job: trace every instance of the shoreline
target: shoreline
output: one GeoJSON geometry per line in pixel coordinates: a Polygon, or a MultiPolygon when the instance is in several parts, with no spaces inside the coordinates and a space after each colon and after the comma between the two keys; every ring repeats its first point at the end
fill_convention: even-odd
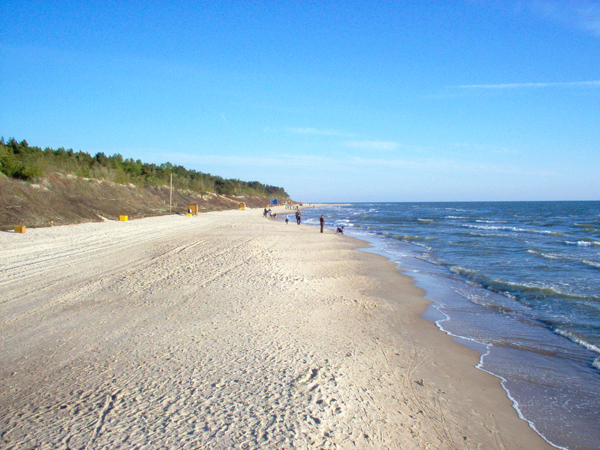
{"type": "MultiPolygon", "coordinates": [[[[452,340],[451,346],[458,345],[471,353],[472,361],[470,365],[481,373],[493,378],[491,384],[495,384],[493,379],[500,388],[500,393],[508,402],[509,410],[506,410],[505,405],[500,405],[503,415],[512,421],[511,415],[516,415],[521,422],[528,428],[524,433],[532,432],[543,442],[541,448],[564,448],[554,445],[541,434],[530,421],[523,417],[516,401],[504,385],[506,381],[501,377],[483,368],[483,361],[488,351],[482,351],[467,345],[468,339],[453,334],[445,329],[438,323],[440,319],[432,317],[426,317],[429,310],[434,306],[435,302],[426,298],[426,288],[417,286],[419,281],[403,270],[392,259],[392,255],[388,255],[385,251],[376,249],[374,244],[362,239],[350,236],[344,238],[356,241],[356,251],[369,255],[382,258],[394,267],[395,272],[410,280],[410,284],[419,291],[423,301],[422,309],[416,308],[413,312],[417,317],[434,326],[435,330],[452,340]]],[[[348,204],[310,204],[299,209],[301,210],[311,209],[316,207],[343,206],[348,204]]],[[[392,292],[388,292],[385,298],[396,295],[392,292]]],[[[498,404],[505,403],[501,399],[497,399],[498,404]]],[[[306,225],[318,228],[317,224],[311,224],[306,225]]],[[[436,314],[443,314],[435,308],[436,314]]],[[[539,448],[532,442],[532,448],[539,448]]],[[[424,381],[423,379],[416,382],[424,381]]]]}
{"type": "Polygon", "coordinates": [[[195,217],[150,218],[123,224],[105,223],[32,230],[18,237],[8,233],[0,235],[3,282],[7,300],[0,305],[2,328],[0,376],[3,442],[9,449],[33,443],[80,442],[126,448],[141,442],[182,442],[189,448],[281,448],[552,448],[517,415],[497,378],[476,368],[480,354],[454,341],[422,316],[429,303],[421,290],[386,257],[357,249],[370,247],[367,242],[310,227],[267,220],[256,210],[210,213],[195,217]]]}
{"type": "MultiPolygon", "coordinates": [[[[404,298],[393,307],[397,312],[408,306],[411,316],[408,318],[412,335],[418,348],[423,346],[431,353],[427,358],[430,365],[424,365],[416,370],[413,382],[421,388],[425,386],[435,388],[440,392],[448,393],[453,388],[461,394],[451,397],[453,402],[461,403],[456,410],[459,418],[468,420],[486,415],[494,418],[495,428],[491,434],[497,434],[498,442],[502,442],[501,447],[512,448],[556,448],[535,431],[513,406],[513,401],[501,384],[502,379],[478,367],[484,355],[478,351],[458,342],[454,336],[440,328],[435,321],[427,319],[423,316],[434,302],[425,298],[425,289],[416,286],[417,281],[400,269],[386,256],[376,252],[360,251],[374,248],[366,241],[352,237],[344,237],[358,242],[355,250],[375,258],[382,258],[382,264],[390,266],[382,270],[383,274],[377,274],[378,280],[390,278],[390,286],[374,292],[391,303],[397,302],[398,290],[415,298],[409,302],[404,298]],[[405,278],[397,284],[391,281],[396,275],[405,278]],[[463,406],[469,404],[470,412],[463,406]],[[460,398],[465,394],[469,398],[460,398]]],[[[485,433],[481,436],[474,426],[472,436],[464,436],[471,440],[477,435],[481,443],[485,442],[485,433]]],[[[398,333],[407,334],[405,322],[393,327],[398,333]]],[[[491,431],[486,423],[482,422],[487,431],[491,431]]]]}
{"type": "MultiPolygon", "coordinates": [[[[493,229],[507,211],[522,211],[525,206],[507,204],[492,213],[479,203],[467,203],[457,206],[443,203],[425,207],[419,204],[398,205],[353,204],[350,208],[328,208],[322,211],[331,223],[348,225],[348,235],[367,241],[374,248],[370,251],[387,256],[426,291],[426,297],[434,302],[424,316],[463,345],[478,351],[479,368],[496,376],[518,412],[549,444],[559,448],[595,448],[599,430],[596,403],[598,396],[597,348],[588,345],[598,338],[597,329],[585,326],[585,311],[594,316],[581,302],[570,302],[561,286],[569,286],[569,292],[590,293],[590,305],[597,304],[597,297],[592,278],[576,265],[586,259],[586,248],[563,247],[568,242],[587,242],[574,222],[587,223],[586,217],[593,214],[594,209],[579,209],[572,205],[552,205],[547,215],[553,217],[574,209],[572,218],[557,225],[559,233],[550,233],[547,227],[527,224],[535,219],[524,213],[512,222],[501,223],[509,232],[479,231],[493,229]],[[562,264],[555,261],[549,266],[537,267],[534,261],[554,252],[569,255],[571,263],[564,267],[565,273],[553,279],[547,277],[562,264]],[[532,286],[548,286],[548,304],[527,290],[527,278],[537,281],[532,286]],[[501,291],[502,280],[509,280],[515,284],[501,291]],[[569,335],[569,329],[576,336],[581,329],[581,340],[569,335]],[[532,235],[525,241],[519,240],[523,233],[532,235]],[[500,261],[513,261],[513,265],[502,265],[500,261]],[[489,241],[480,237],[490,233],[489,241]],[[544,312],[554,310],[556,315],[544,312]]],[[[314,224],[320,212],[307,215],[307,223],[314,224]]]]}

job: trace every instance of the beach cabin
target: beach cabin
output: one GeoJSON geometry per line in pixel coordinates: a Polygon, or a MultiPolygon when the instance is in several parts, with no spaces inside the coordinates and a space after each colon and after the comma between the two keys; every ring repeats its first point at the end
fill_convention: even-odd
{"type": "Polygon", "coordinates": [[[278,199],[270,199],[270,206],[278,206],[278,199]]]}
{"type": "Polygon", "coordinates": [[[195,216],[199,215],[198,214],[198,205],[196,204],[189,204],[188,207],[188,214],[195,216]]]}
{"type": "Polygon", "coordinates": [[[239,210],[245,210],[246,205],[245,202],[240,202],[239,205],[239,210]]]}

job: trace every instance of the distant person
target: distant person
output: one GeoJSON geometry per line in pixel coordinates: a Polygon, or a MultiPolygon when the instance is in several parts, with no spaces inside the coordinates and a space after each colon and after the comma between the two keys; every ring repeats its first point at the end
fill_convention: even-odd
{"type": "Polygon", "coordinates": [[[324,226],[325,222],[324,215],[321,215],[320,218],[320,232],[323,233],[324,226]]]}
{"type": "Polygon", "coordinates": [[[286,215],[285,220],[286,226],[289,222],[289,215],[286,215]]]}

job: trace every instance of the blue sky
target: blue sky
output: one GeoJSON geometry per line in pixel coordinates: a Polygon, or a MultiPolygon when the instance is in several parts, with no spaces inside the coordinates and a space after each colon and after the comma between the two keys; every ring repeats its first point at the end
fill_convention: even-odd
{"type": "Polygon", "coordinates": [[[0,6],[4,24],[0,33],[0,134],[38,146],[120,154],[147,162],[169,162],[212,174],[281,186],[295,199],[306,202],[399,201],[600,200],[600,2],[557,0],[506,1],[485,0],[366,2],[320,1],[168,2],[164,1],[36,2],[3,0],[0,6]]]}

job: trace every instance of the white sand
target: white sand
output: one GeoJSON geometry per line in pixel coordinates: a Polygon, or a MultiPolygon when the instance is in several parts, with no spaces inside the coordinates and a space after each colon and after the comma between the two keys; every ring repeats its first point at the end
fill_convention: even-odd
{"type": "Polygon", "coordinates": [[[203,214],[197,217],[175,216],[29,230],[24,234],[0,233],[0,449],[52,448],[77,449],[129,448],[276,449],[296,448],[383,449],[541,449],[550,447],[516,416],[497,379],[475,369],[477,354],[457,344],[419,316],[426,304],[421,293],[384,258],[353,250],[361,242],[313,227],[263,218],[260,209],[203,214]]]}

